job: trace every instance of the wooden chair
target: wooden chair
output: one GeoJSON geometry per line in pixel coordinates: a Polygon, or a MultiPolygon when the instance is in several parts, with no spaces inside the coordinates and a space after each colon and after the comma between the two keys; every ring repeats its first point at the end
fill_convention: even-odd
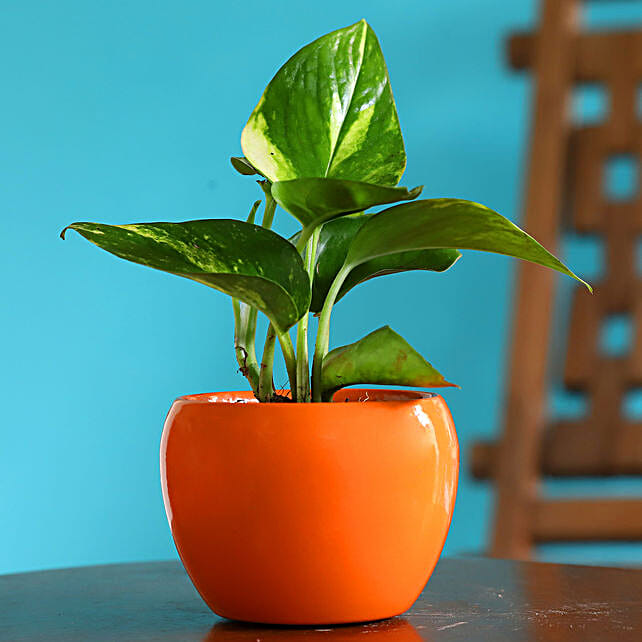
{"type": "Polygon", "coordinates": [[[636,247],[642,235],[642,201],[639,192],[627,200],[611,200],[602,188],[605,164],[615,155],[625,154],[642,159],[642,117],[636,105],[642,76],[642,31],[583,31],[579,22],[582,0],[542,0],[540,25],[536,33],[518,33],[509,39],[509,60],[514,68],[532,70],[534,86],[534,107],[523,225],[550,250],[555,251],[564,223],[580,234],[600,235],[604,245],[605,271],[596,283],[593,297],[580,286],[573,293],[563,377],[565,389],[584,392],[588,400],[588,414],[583,420],[555,422],[548,417],[549,359],[556,280],[553,273],[527,263],[519,264],[503,432],[498,443],[475,443],[472,453],[472,473],[479,479],[492,479],[496,486],[496,507],[489,554],[496,557],[529,558],[538,542],[642,539],[642,499],[629,498],[595,499],[547,499],[538,483],[543,476],[605,476],[642,474],[642,424],[627,419],[622,410],[625,393],[642,385],[642,276],[636,272],[636,247]],[[571,122],[569,104],[573,88],[582,83],[602,83],[609,95],[609,112],[603,123],[580,127],[571,122]],[[598,344],[602,324],[614,314],[629,316],[634,335],[628,355],[605,355],[598,344]]]}

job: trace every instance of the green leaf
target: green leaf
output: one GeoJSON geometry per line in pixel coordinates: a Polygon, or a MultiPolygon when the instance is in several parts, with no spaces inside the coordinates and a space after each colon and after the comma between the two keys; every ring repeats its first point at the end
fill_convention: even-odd
{"type": "Polygon", "coordinates": [[[245,157],[231,157],[230,161],[235,170],[241,174],[247,176],[260,174],[245,157]]]}
{"type": "Polygon", "coordinates": [[[406,158],[401,131],[384,59],[375,34],[366,22],[362,21],[323,36],[300,50],[285,63],[268,85],[242,133],[241,143],[246,159],[272,182],[283,181],[305,177],[329,177],[356,180],[383,185],[397,185],[405,168],[406,158]]]}
{"type": "Polygon", "coordinates": [[[398,205],[376,214],[362,226],[352,242],[345,263],[354,267],[376,258],[404,251],[432,248],[450,248],[479,250],[507,255],[526,260],[558,271],[576,279],[592,291],[590,286],[576,275],[534,239],[507,219],[485,206],[465,200],[440,198],[398,205]]]}
{"type": "Polygon", "coordinates": [[[453,266],[455,262],[461,258],[461,254],[458,250],[449,248],[434,248],[436,249],[420,250],[403,252],[381,256],[361,264],[353,269],[348,276],[342,286],[337,297],[338,302],[348,291],[364,281],[377,277],[408,271],[419,270],[439,272],[444,272],[453,266]]]}
{"type": "Polygon", "coordinates": [[[384,326],[354,343],[334,349],[326,355],[323,361],[321,384],[323,401],[328,401],[336,391],[343,387],[358,384],[376,384],[421,387],[446,387],[456,385],[446,381],[443,376],[401,337],[388,326],[384,326]]]}
{"type": "Polygon", "coordinates": [[[293,215],[306,227],[313,228],[324,222],[345,214],[359,212],[378,205],[393,203],[404,200],[412,200],[418,197],[422,190],[423,185],[410,190],[404,187],[390,187],[356,181],[328,178],[303,178],[273,183],[270,191],[276,202],[293,215]]]}
{"type": "MultiPolygon", "coordinates": [[[[320,313],[331,285],[344,263],[351,243],[359,230],[373,215],[353,215],[336,219],[325,224],[321,231],[318,245],[310,310],[314,313],[320,313]]],[[[349,273],[340,290],[336,300],[340,300],[346,293],[360,283],[375,277],[411,270],[421,270],[441,272],[451,267],[462,256],[457,250],[441,248],[404,252],[378,257],[357,266],[349,273]]],[[[298,234],[290,240],[296,244],[298,234]]]]}
{"type": "Polygon", "coordinates": [[[111,225],[83,222],[74,223],[60,233],[63,239],[67,229],[73,229],[99,247],[123,259],[197,281],[235,297],[265,313],[282,332],[294,325],[307,311],[310,299],[310,284],[300,256],[292,244],[274,232],[253,224],[229,219],[191,221],[179,223],[154,223],[123,225],[111,225]]]}

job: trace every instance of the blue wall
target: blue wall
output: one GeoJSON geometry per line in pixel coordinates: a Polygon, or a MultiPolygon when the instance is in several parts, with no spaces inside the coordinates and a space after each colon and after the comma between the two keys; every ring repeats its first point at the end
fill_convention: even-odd
{"type": "MultiPolygon", "coordinates": [[[[528,82],[504,69],[502,40],[508,30],[533,23],[533,0],[397,0],[302,2],[298,0],[236,3],[200,0],[91,2],[64,0],[54,3],[4,0],[0,14],[0,207],[3,310],[0,323],[2,345],[0,451],[0,572],[83,564],[167,558],[175,554],[162,506],[158,477],[158,448],[162,422],[173,397],[190,392],[237,388],[245,384],[234,368],[230,300],[208,288],[113,259],[74,235],[64,244],[56,237],[63,226],[75,220],[122,222],[244,216],[258,192],[254,183],[232,172],[227,157],[239,153],[239,132],[264,87],[278,67],[297,48],[325,32],[366,17],[378,33],[386,55],[407,144],[406,186],[424,183],[429,196],[458,196],[483,202],[513,218],[517,217],[527,122],[528,82]]],[[[469,254],[446,275],[410,274],[373,281],[360,287],[335,310],[333,339],[336,344],[352,341],[381,324],[390,323],[463,389],[447,392],[463,445],[496,431],[501,405],[513,264],[506,258],[469,254]]],[[[447,551],[452,554],[479,550],[485,540],[490,502],[487,490],[463,478],[447,551]]],[[[579,268],[590,273],[595,248],[580,243],[570,249],[579,268]]]]}

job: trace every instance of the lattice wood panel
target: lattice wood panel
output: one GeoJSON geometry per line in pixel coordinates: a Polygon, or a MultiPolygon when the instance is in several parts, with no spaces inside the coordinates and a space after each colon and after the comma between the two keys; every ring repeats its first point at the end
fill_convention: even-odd
{"type": "Polygon", "coordinates": [[[623,409],[626,394],[642,385],[642,279],[636,267],[636,251],[642,237],[642,204],[640,167],[642,163],[642,117],[638,103],[642,78],[642,31],[586,33],[578,27],[579,0],[543,0],[541,25],[537,34],[517,34],[509,40],[509,58],[516,69],[532,69],[536,88],[524,225],[553,250],[562,227],[563,210],[569,213],[567,224],[577,233],[598,236],[603,242],[605,271],[595,283],[594,296],[578,286],[573,293],[563,380],[566,388],[585,394],[589,413],[581,420],[550,423],[547,414],[547,358],[554,293],[553,282],[529,266],[519,267],[514,327],[504,430],[500,442],[475,444],[471,469],[478,478],[492,477],[497,485],[497,508],[490,554],[527,558],[538,541],[617,539],[642,539],[642,499],[549,500],[541,496],[537,482],[542,475],[597,475],[642,474],[642,425],[625,417],[623,409]],[[601,83],[608,96],[608,114],[602,123],[583,127],[573,126],[567,114],[572,87],[584,82],[601,83]],[[632,344],[626,354],[607,354],[599,343],[603,327],[615,314],[631,323],[632,344]],[[606,173],[609,163],[618,158],[626,160],[636,170],[636,189],[624,198],[616,198],[607,190],[606,173]]]}

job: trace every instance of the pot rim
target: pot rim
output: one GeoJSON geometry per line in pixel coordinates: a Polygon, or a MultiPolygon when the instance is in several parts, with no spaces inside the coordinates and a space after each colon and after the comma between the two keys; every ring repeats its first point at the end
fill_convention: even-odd
{"type": "MultiPolygon", "coordinates": [[[[299,403],[261,403],[256,399],[251,391],[226,391],[199,393],[178,396],[172,404],[177,405],[229,406],[240,407],[260,405],[261,408],[282,409],[288,408],[309,409],[316,406],[329,407],[345,407],[345,403],[366,403],[370,406],[404,406],[429,401],[443,401],[442,397],[435,393],[419,390],[371,388],[345,388],[336,392],[332,402],[299,403]]],[[[284,390],[283,393],[289,394],[289,390],[284,390]]]]}

